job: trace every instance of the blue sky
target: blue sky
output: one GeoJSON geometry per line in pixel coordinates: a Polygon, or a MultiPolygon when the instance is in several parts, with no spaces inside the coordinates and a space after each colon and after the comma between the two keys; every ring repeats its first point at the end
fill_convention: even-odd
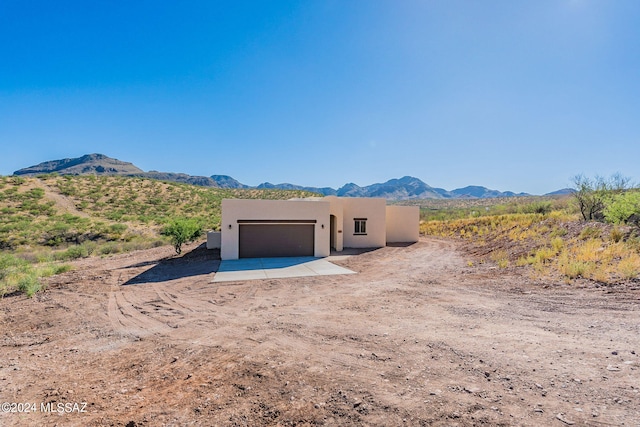
{"type": "Polygon", "coordinates": [[[228,174],[246,184],[290,182],[303,185],[338,187],[349,181],[363,186],[407,175],[416,176],[431,185],[451,189],[473,184],[497,189],[540,194],[568,186],[572,176],[619,173],[640,180],[640,2],[636,0],[461,0],[173,1],[50,1],[0,0],[0,175],[44,161],[97,152],[128,161],[146,170],[181,172],[197,175],[228,174]]]}

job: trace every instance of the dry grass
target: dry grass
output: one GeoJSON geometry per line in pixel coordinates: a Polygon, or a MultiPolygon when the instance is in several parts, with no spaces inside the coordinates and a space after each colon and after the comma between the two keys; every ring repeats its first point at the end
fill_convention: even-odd
{"type": "Polygon", "coordinates": [[[576,215],[566,208],[545,214],[528,213],[486,216],[438,221],[422,221],[421,232],[430,235],[463,239],[472,252],[480,255],[485,254],[500,268],[506,268],[512,265],[516,268],[531,269],[534,276],[551,279],[557,277],[570,281],[580,278],[611,284],[638,279],[640,274],[640,245],[633,231],[627,227],[612,226],[599,223],[587,223],[579,221],[576,215]]]}

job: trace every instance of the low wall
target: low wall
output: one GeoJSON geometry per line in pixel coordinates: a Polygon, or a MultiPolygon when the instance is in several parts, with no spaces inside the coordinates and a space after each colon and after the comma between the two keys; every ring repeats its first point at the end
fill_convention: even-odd
{"type": "Polygon", "coordinates": [[[211,231],[207,233],[207,241],[206,245],[207,249],[220,249],[221,247],[221,232],[219,231],[211,231]]]}
{"type": "Polygon", "coordinates": [[[419,217],[420,215],[418,206],[400,206],[392,205],[386,207],[386,239],[387,243],[412,243],[419,241],[419,217]]]}

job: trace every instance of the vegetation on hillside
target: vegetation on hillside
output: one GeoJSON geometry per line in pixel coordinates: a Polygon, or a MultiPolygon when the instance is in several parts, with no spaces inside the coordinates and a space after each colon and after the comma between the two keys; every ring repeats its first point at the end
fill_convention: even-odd
{"type": "Polygon", "coordinates": [[[195,219],[191,219],[178,218],[173,220],[162,229],[162,234],[169,237],[174,248],[177,254],[181,254],[183,244],[193,241],[201,236],[203,232],[202,228],[195,219]]]}
{"type": "Polygon", "coordinates": [[[172,243],[178,249],[177,243],[170,233],[161,233],[176,222],[182,220],[194,226],[185,241],[195,238],[195,230],[219,229],[221,217],[221,201],[225,198],[282,199],[312,196],[310,192],[273,189],[258,190],[222,189],[146,179],[115,176],[75,176],[43,175],[36,178],[14,177],[0,177],[0,250],[5,258],[0,266],[0,295],[27,287],[27,282],[31,281],[31,289],[36,287],[37,278],[58,271],[62,261],[94,255],[104,255],[172,243]]]}
{"type": "MultiPolygon", "coordinates": [[[[172,182],[114,176],[72,176],[44,175],[36,178],[0,177],[0,296],[14,291],[32,295],[42,287],[40,278],[68,270],[67,260],[94,255],[102,255],[172,243],[179,254],[182,244],[199,236],[203,230],[220,228],[222,198],[283,199],[312,196],[310,192],[273,189],[249,190],[200,187],[172,182]]],[[[583,278],[609,284],[638,279],[640,272],[640,190],[631,188],[626,178],[615,175],[610,179],[576,177],[577,192],[572,196],[546,197],[516,197],[504,199],[421,200],[405,201],[401,204],[416,204],[421,206],[421,233],[461,239],[469,243],[467,247],[483,261],[495,263],[498,267],[529,270],[538,277],[560,277],[567,281],[583,278]]]]}
{"type": "Polygon", "coordinates": [[[517,268],[531,271],[537,278],[560,278],[568,282],[581,278],[588,279],[605,284],[614,284],[638,279],[640,272],[640,228],[636,219],[640,216],[640,192],[633,189],[612,187],[605,189],[593,187],[590,194],[588,189],[571,196],[551,198],[530,198],[528,203],[522,200],[503,203],[479,209],[467,206],[449,207],[442,209],[421,209],[421,232],[425,234],[462,239],[469,242],[468,249],[480,258],[481,262],[493,262],[500,268],[517,268]],[[601,213],[588,220],[584,219],[584,199],[598,200],[598,209],[589,211],[601,213]]]}

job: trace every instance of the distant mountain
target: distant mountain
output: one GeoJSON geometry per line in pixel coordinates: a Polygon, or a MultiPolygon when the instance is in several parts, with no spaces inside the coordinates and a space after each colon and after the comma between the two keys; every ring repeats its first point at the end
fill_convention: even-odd
{"type": "Polygon", "coordinates": [[[443,198],[448,196],[446,190],[431,187],[419,179],[414,177],[406,176],[399,179],[392,179],[384,183],[378,184],[374,184],[364,187],[366,197],[380,197],[388,199],[400,200],[411,199],[438,198],[443,198]]]}
{"type": "Polygon", "coordinates": [[[501,192],[496,190],[492,190],[485,187],[479,186],[468,186],[463,188],[453,190],[450,192],[454,198],[493,198],[504,197],[525,196],[529,195],[525,193],[519,193],[517,194],[510,191],[505,192],[501,192]]]}
{"type": "Polygon", "coordinates": [[[414,177],[406,176],[399,179],[392,179],[384,183],[378,183],[363,187],[361,187],[353,183],[347,184],[337,190],[337,195],[343,197],[377,197],[395,200],[415,199],[424,198],[441,198],[446,197],[446,190],[431,187],[419,179],[414,177]]]}
{"type": "Polygon", "coordinates": [[[303,190],[315,192],[325,195],[336,195],[342,197],[378,197],[393,200],[448,198],[488,198],[526,196],[526,193],[502,192],[479,186],[470,186],[460,189],[449,191],[439,188],[432,187],[415,177],[407,176],[399,179],[392,179],[383,183],[378,183],[367,186],[361,187],[354,183],[348,183],[336,190],[329,188],[306,187],[290,184],[276,184],[266,183],[260,184],[257,188],[271,189],[276,188],[287,190],[303,190]]]}
{"type": "Polygon", "coordinates": [[[230,188],[239,189],[250,188],[249,186],[242,184],[238,181],[231,177],[226,175],[212,175],[210,178],[216,183],[218,187],[223,188],[230,188]]]}
{"type": "Polygon", "coordinates": [[[353,183],[348,183],[343,186],[337,190],[337,196],[342,197],[366,197],[366,189],[357,185],[353,183]]]}
{"type": "Polygon", "coordinates": [[[300,190],[313,192],[321,194],[325,196],[332,195],[336,195],[336,190],[328,187],[321,188],[315,187],[306,187],[287,183],[277,184],[272,184],[268,182],[259,184],[256,188],[259,189],[272,189],[295,190],[300,190]]]}
{"type": "Polygon", "coordinates": [[[34,175],[52,173],[58,173],[62,175],[103,174],[130,174],[145,173],[140,169],[128,162],[124,162],[101,154],[89,154],[78,158],[56,160],[44,162],[37,165],[18,170],[13,175],[34,175]]]}
{"type": "MultiPolygon", "coordinates": [[[[180,173],[152,171],[145,172],[131,163],[111,158],[102,154],[89,154],[78,158],[57,160],[45,162],[16,171],[13,175],[35,175],[51,173],[57,173],[63,175],[117,175],[148,178],[208,187],[243,189],[255,188],[260,189],[304,190],[324,195],[333,195],[345,197],[377,197],[392,200],[447,198],[487,198],[521,196],[526,196],[526,193],[502,192],[479,186],[470,186],[450,191],[430,186],[417,178],[409,176],[361,187],[354,183],[348,183],[336,190],[328,187],[308,187],[288,183],[274,184],[266,182],[254,187],[246,186],[228,175],[196,176],[180,173]]],[[[549,194],[564,194],[574,190],[566,189],[549,194]]]]}
{"type": "Polygon", "coordinates": [[[148,171],[150,172],[145,172],[133,174],[125,174],[125,176],[138,177],[160,180],[176,182],[187,184],[209,187],[218,187],[216,181],[209,177],[201,176],[194,176],[182,173],[161,172],[155,171],[148,171]]]}
{"type": "Polygon", "coordinates": [[[572,194],[576,192],[576,190],[571,188],[566,188],[545,194],[545,196],[565,195],[572,194]]]}
{"type": "Polygon", "coordinates": [[[341,197],[378,197],[393,200],[399,200],[421,198],[439,198],[448,197],[446,190],[431,187],[417,178],[406,176],[400,179],[393,179],[383,183],[379,183],[361,187],[354,183],[348,183],[336,190],[328,187],[306,187],[287,183],[281,184],[273,184],[266,182],[258,185],[257,189],[272,189],[276,188],[286,190],[302,190],[314,192],[324,195],[335,195],[341,197]]]}

